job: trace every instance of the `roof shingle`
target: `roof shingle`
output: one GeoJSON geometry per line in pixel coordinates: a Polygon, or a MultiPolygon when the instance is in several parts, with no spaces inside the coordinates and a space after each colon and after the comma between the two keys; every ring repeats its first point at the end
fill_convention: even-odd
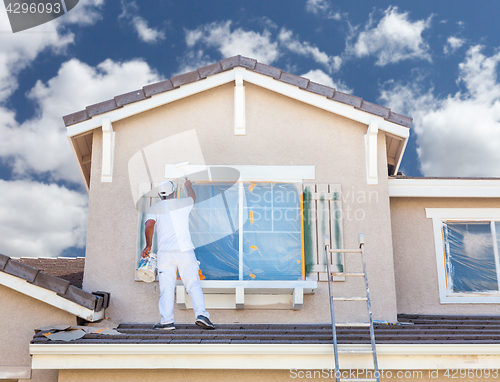
{"type": "Polygon", "coordinates": [[[84,258],[56,258],[52,259],[48,258],[25,258],[16,260],[4,255],[0,255],[0,264],[2,268],[0,271],[25,280],[39,287],[53,291],[63,298],[67,299],[87,308],[96,311],[100,311],[104,306],[105,300],[101,293],[95,292],[99,295],[87,292],[81,289],[81,285],[83,273],[84,258]],[[43,268],[43,271],[36,266],[43,268]],[[72,283],[79,286],[72,285],[72,283]]]}
{"type": "MultiPolygon", "coordinates": [[[[152,330],[152,324],[134,323],[121,323],[117,329],[122,334],[118,336],[95,334],[87,334],[83,338],[70,342],[76,344],[133,343],[186,343],[274,344],[332,344],[331,324],[219,324],[214,331],[207,331],[191,324],[176,324],[176,330],[170,331],[152,330]]],[[[399,344],[403,343],[418,344],[500,344],[500,317],[485,317],[409,315],[399,314],[398,318],[399,324],[375,324],[375,336],[377,344],[399,344]]],[[[338,344],[370,344],[369,328],[361,327],[338,327],[337,332],[338,344]]],[[[43,338],[35,337],[31,343],[55,343],[43,338]]]]}

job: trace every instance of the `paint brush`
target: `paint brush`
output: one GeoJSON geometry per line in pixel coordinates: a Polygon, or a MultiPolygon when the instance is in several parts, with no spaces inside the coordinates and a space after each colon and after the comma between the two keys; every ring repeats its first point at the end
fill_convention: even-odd
{"type": "Polygon", "coordinates": [[[184,174],[184,178],[187,180],[188,179],[185,173],[185,168],[188,164],[189,166],[189,161],[185,162],[182,162],[178,164],[175,165],[175,169],[180,171],[181,169],[183,173],[184,174]]]}

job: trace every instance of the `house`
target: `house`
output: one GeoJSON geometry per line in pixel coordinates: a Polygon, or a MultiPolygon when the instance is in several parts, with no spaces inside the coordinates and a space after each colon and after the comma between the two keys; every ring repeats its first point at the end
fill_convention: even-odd
{"type": "MultiPolygon", "coordinates": [[[[470,381],[494,374],[500,359],[500,300],[499,285],[500,179],[409,178],[397,173],[408,139],[411,119],[383,107],[241,56],[236,56],[85,108],[64,118],[70,142],[90,196],[87,244],[82,290],[52,278],[48,285],[35,282],[44,273],[33,267],[33,279],[10,270],[21,262],[6,257],[0,274],[2,299],[10,302],[2,312],[10,346],[17,356],[0,360],[0,378],[23,379],[29,371],[36,381],[181,380],[281,380],[311,378],[333,378],[329,371],[334,367],[325,245],[335,249],[359,248],[358,235],[364,233],[364,245],[379,364],[383,379],[416,380],[447,380],[454,370],[467,370],[470,381]],[[182,186],[184,174],[192,180],[199,199],[192,213],[191,232],[196,245],[207,307],[219,329],[208,333],[195,328],[190,300],[180,280],[176,288],[176,329],[173,333],[153,331],[150,326],[158,320],[158,284],[141,282],[135,273],[144,243],[143,224],[148,207],[157,201],[156,186],[168,178],[182,186]],[[105,317],[119,324],[116,334],[89,333],[71,342],[52,341],[41,330],[27,346],[35,328],[50,325],[75,325],[75,316],[90,322],[105,317]],[[82,308],[65,308],[69,289],[82,295],[82,308]],[[43,303],[42,291],[51,289],[51,300],[43,303]],[[15,327],[23,337],[11,333],[15,327]]],[[[366,328],[354,325],[368,320],[365,301],[344,301],[335,304],[336,320],[353,324],[338,329],[340,349],[365,350],[369,339],[366,328]]],[[[332,287],[338,296],[357,296],[367,292],[362,278],[335,276],[332,287]]],[[[369,373],[373,366],[370,353],[340,353],[341,369],[369,373]]],[[[360,271],[360,258],[346,252],[333,255],[332,265],[337,273],[360,271]]]]}

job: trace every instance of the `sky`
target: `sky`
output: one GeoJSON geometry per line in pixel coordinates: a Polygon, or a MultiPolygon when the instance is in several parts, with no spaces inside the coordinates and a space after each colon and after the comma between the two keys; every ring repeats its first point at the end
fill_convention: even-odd
{"type": "Polygon", "coordinates": [[[347,1],[319,0],[189,1],[151,0],[144,2],[125,0],[80,0],[77,6],[65,15],[40,26],[13,34],[10,27],[4,3],[0,4],[0,253],[13,257],[84,256],[86,239],[88,196],[67,139],[62,116],[115,96],[234,55],[240,54],[379,104],[413,118],[409,142],[399,171],[410,176],[477,177],[500,177],[500,83],[498,77],[500,57],[500,34],[498,30],[499,0],[469,2],[463,1],[347,1]]]}

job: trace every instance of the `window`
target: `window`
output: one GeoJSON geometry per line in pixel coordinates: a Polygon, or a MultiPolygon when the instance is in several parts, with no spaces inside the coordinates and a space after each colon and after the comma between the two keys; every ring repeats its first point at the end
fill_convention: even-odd
{"type": "Polygon", "coordinates": [[[302,185],[297,183],[252,182],[240,182],[233,185],[221,183],[196,183],[193,187],[198,199],[191,213],[190,228],[193,242],[203,276],[208,280],[303,280],[305,268],[303,262],[301,203],[302,185]]]}
{"type": "Polygon", "coordinates": [[[500,217],[497,209],[426,209],[428,217],[433,217],[441,302],[458,302],[462,303],[473,302],[500,302],[500,264],[499,260],[500,232],[500,217]]]}

